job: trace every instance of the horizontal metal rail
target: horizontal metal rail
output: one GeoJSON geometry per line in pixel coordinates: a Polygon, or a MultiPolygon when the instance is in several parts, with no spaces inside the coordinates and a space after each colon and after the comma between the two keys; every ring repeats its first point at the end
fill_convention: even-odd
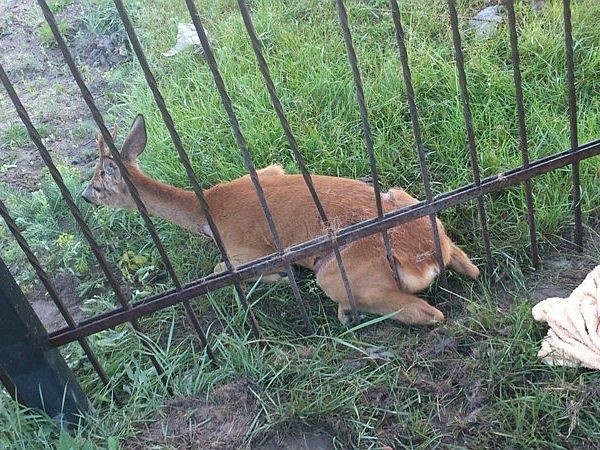
{"type": "Polygon", "coordinates": [[[214,274],[187,285],[180,291],[173,291],[133,304],[130,309],[116,309],[81,323],[77,329],[62,329],[50,335],[51,345],[59,346],[103,330],[152,313],[190,298],[218,289],[230,284],[237,279],[250,279],[287,263],[301,260],[326,249],[330,249],[336,244],[343,245],[401,224],[471,200],[483,195],[498,191],[551,171],[595,156],[600,155],[600,138],[582,146],[576,151],[567,150],[530,163],[528,167],[517,168],[482,180],[480,184],[470,184],[438,196],[430,202],[423,202],[386,214],[381,218],[370,219],[339,230],[335,236],[322,236],[286,249],[283,254],[273,254],[238,267],[234,273],[214,274]]]}

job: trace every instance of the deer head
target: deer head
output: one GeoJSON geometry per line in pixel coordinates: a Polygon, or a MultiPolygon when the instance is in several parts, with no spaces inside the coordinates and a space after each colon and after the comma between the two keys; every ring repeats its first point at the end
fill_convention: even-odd
{"type": "MultiPolygon", "coordinates": [[[[119,168],[106,146],[102,136],[99,132],[97,139],[97,144],[99,152],[99,157],[94,174],[88,185],[81,194],[84,200],[90,203],[117,208],[135,208],[135,203],[124,181],[119,168]]],[[[138,164],[138,157],[145,148],[147,140],[145,122],[142,115],[138,115],[134,121],[132,126],[120,152],[121,159],[130,174],[139,171],[138,164]]],[[[111,134],[114,142],[116,136],[116,127],[111,134]]]]}

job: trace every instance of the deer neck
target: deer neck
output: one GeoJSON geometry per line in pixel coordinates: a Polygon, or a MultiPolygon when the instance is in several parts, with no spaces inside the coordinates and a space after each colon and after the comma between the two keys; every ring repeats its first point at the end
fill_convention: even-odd
{"type": "Polygon", "coordinates": [[[196,233],[203,233],[203,229],[206,228],[206,218],[200,207],[198,200],[194,192],[182,189],[153,179],[138,171],[130,171],[131,177],[149,214],[163,218],[174,224],[196,233]]]}

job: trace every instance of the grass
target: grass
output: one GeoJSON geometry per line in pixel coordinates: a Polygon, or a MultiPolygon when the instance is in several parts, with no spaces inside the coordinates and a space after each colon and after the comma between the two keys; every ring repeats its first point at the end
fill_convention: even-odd
{"type": "MultiPolygon", "coordinates": [[[[210,331],[211,342],[219,356],[219,366],[212,365],[192,335],[179,306],[142,319],[147,338],[165,366],[176,397],[211,396],[217,386],[243,377],[252,383],[255,420],[248,442],[297,420],[335,430],[339,447],[378,448],[388,444],[397,448],[593,448],[599,437],[598,374],[591,371],[545,366],[535,356],[546,328],[531,319],[534,283],[546,283],[553,275],[543,270],[535,279],[529,274],[528,235],[522,188],[516,187],[486,197],[496,274],[472,285],[451,280],[461,298],[434,288],[427,294],[449,317],[448,323],[432,329],[393,326],[386,322],[349,330],[337,323],[334,307],[309,278],[301,283],[317,333],[303,338],[301,319],[285,285],[257,286],[249,294],[266,339],[259,344],[248,330],[245,314],[231,288],[221,290],[193,303],[210,331]],[[384,358],[368,357],[371,348],[383,347],[384,358]]],[[[292,3],[253,0],[253,20],[289,121],[312,172],[361,178],[369,173],[352,83],[333,3],[308,1],[292,3]]],[[[169,399],[147,358],[139,337],[125,326],[90,337],[93,348],[126,402],[119,408],[94,376],[79,347],[69,345],[62,351],[92,401],[92,409],[71,439],[38,413],[26,410],[3,396],[0,408],[0,448],[128,448],[143,427],[169,399]]],[[[173,45],[177,22],[188,21],[184,6],[160,1],[161,8],[131,6],[142,44],[203,187],[234,178],[246,172],[206,63],[189,50],[169,59],[160,55],[173,45]]],[[[444,1],[401,3],[416,94],[435,194],[472,181],[444,1]]],[[[387,2],[346,2],[363,79],[383,188],[399,185],[422,198],[422,186],[387,2]]],[[[560,1],[548,1],[539,14],[524,3],[517,4],[528,139],[531,161],[569,147],[560,1]]],[[[474,38],[464,24],[479,2],[460,1],[466,68],[482,177],[520,166],[512,75],[506,26],[487,41],[474,38]]],[[[258,168],[277,161],[294,173],[294,163],[270,103],[234,1],[201,2],[197,4],[215,41],[215,55],[258,168]]],[[[77,280],[77,288],[89,315],[113,309],[114,302],[56,188],[47,178],[39,191],[26,195],[3,188],[3,197],[34,250],[52,274],[68,272],[77,280]]],[[[96,236],[137,300],[171,286],[137,214],[80,205],[96,236]]],[[[189,184],[138,67],[127,62],[111,75],[123,77],[125,88],[110,114],[125,131],[136,113],[145,114],[149,129],[149,147],[140,164],[151,175],[182,187],[189,184]]],[[[580,143],[600,136],[600,53],[599,8],[593,0],[573,4],[580,143]]],[[[571,230],[570,171],[564,168],[533,180],[536,220],[544,255],[563,247],[571,230]]],[[[209,273],[219,258],[213,245],[159,220],[157,226],[180,277],[187,282],[209,273]],[[196,247],[197,257],[181,250],[196,247]]],[[[582,207],[591,235],[587,267],[600,263],[598,236],[592,227],[598,219],[600,165],[597,158],[582,163],[582,207]]],[[[440,214],[451,234],[474,255],[483,255],[474,205],[463,205],[440,214]]],[[[19,269],[18,280],[25,291],[35,289],[36,280],[4,228],[0,228],[0,253],[6,262],[19,269]]],[[[101,33],[115,30],[118,19],[109,1],[88,0],[87,25],[101,33]]],[[[62,174],[74,195],[80,191],[82,174],[65,167],[62,174]]],[[[21,137],[17,127],[3,135],[5,146],[21,137]]],[[[72,133],[84,133],[82,123],[72,133]]]]}
{"type": "MultiPolygon", "coordinates": [[[[45,47],[52,47],[56,45],[52,32],[49,25],[45,21],[40,27],[38,33],[40,39],[45,47]]],[[[72,31],[69,25],[66,20],[62,20],[57,23],[58,29],[61,35],[67,39],[71,35],[72,31]]]]}

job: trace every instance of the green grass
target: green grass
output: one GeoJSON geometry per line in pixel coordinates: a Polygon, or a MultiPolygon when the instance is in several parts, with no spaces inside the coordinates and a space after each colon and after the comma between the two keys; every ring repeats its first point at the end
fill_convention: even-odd
{"type": "MultiPolygon", "coordinates": [[[[39,37],[45,47],[52,47],[56,45],[55,40],[49,25],[45,21],[40,27],[38,31],[39,37]]],[[[72,30],[66,20],[61,20],[57,22],[58,29],[61,35],[66,39],[68,39],[72,32],[72,30]]]]}
{"type": "Polygon", "coordinates": [[[0,148],[6,148],[10,149],[14,147],[19,147],[24,145],[29,142],[29,137],[27,131],[25,127],[19,124],[13,124],[6,129],[3,133],[1,140],[0,148]]]}
{"type": "MultiPolygon", "coordinates": [[[[178,306],[142,319],[142,324],[170,378],[176,397],[210,395],[216,386],[243,377],[254,384],[256,422],[249,441],[294,420],[323,424],[342,438],[339,447],[376,448],[389,444],[397,448],[592,448],[598,440],[600,404],[597,393],[598,374],[590,371],[547,367],[535,356],[546,328],[531,319],[532,284],[552,278],[546,271],[538,282],[529,274],[528,233],[522,188],[516,187],[486,197],[496,274],[471,285],[452,280],[462,299],[434,288],[427,294],[450,317],[447,323],[432,329],[394,326],[386,322],[349,330],[338,323],[333,305],[310,279],[301,283],[316,330],[315,336],[303,337],[300,316],[285,285],[257,286],[249,296],[268,345],[258,344],[249,331],[244,312],[230,287],[195,302],[219,357],[219,366],[212,365],[197,343],[178,306]],[[365,350],[375,346],[391,352],[388,359],[366,358],[365,350]]],[[[253,0],[253,17],[278,93],[311,172],[361,178],[369,173],[352,82],[333,2],[253,0]]],[[[127,399],[123,407],[116,407],[109,390],[101,388],[79,347],[70,345],[62,350],[94,405],[72,442],[48,420],[2,397],[0,412],[0,448],[123,448],[169,398],[150,364],[140,340],[128,327],[117,327],[89,338],[112,380],[127,399]]],[[[177,22],[188,22],[184,5],[160,2],[161,8],[138,7],[128,2],[150,63],[203,187],[246,173],[206,62],[189,50],[169,59],[160,55],[173,45],[177,22]]],[[[412,73],[435,194],[472,181],[444,0],[401,3],[412,73]]],[[[418,197],[424,196],[387,1],[346,2],[364,83],[381,180],[385,189],[399,184],[418,197]]],[[[549,0],[539,14],[524,3],[517,4],[528,139],[531,161],[569,147],[561,2],[549,0]]],[[[257,167],[280,162],[291,172],[297,169],[272,108],[234,1],[196,2],[215,43],[215,55],[257,167]]],[[[489,40],[478,40],[465,29],[463,45],[482,177],[520,166],[512,71],[506,26],[489,40]]],[[[69,272],[75,277],[85,310],[94,315],[114,308],[114,300],[53,183],[47,177],[39,191],[28,195],[2,188],[3,196],[24,234],[51,274],[69,272]]],[[[137,299],[172,287],[137,214],[80,205],[102,247],[137,299]]],[[[110,113],[124,133],[137,112],[146,115],[150,145],[140,164],[150,175],[180,186],[190,186],[137,65],[128,61],[110,75],[123,78],[125,88],[110,113]]],[[[600,135],[600,29],[600,7],[592,0],[573,3],[579,134],[581,144],[600,135]]],[[[570,169],[562,169],[533,180],[537,227],[544,256],[570,239],[570,169]]],[[[210,273],[219,256],[211,243],[157,220],[157,227],[180,277],[186,282],[210,273]],[[185,249],[198,249],[193,257],[185,249]]],[[[599,158],[582,163],[582,208],[591,234],[587,266],[600,263],[597,232],[592,229],[600,214],[599,158]]],[[[463,205],[440,214],[453,237],[480,261],[483,254],[475,206],[463,205]]],[[[36,280],[5,228],[0,228],[0,255],[19,272],[18,280],[25,291],[35,289],[36,280]]],[[[100,34],[117,30],[118,18],[109,1],[88,0],[85,23],[100,34]]],[[[61,168],[68,187],[76,197],[88,175],[61,168]]],[[[480,3],[465,0],[459,4],[462,26],[480,3]]],[[[25,137],[16,127],[3,135],[4,146],[25,137]]],[[[81,123],[71,132],[79,137],[86,129],[81,123]]]]}

